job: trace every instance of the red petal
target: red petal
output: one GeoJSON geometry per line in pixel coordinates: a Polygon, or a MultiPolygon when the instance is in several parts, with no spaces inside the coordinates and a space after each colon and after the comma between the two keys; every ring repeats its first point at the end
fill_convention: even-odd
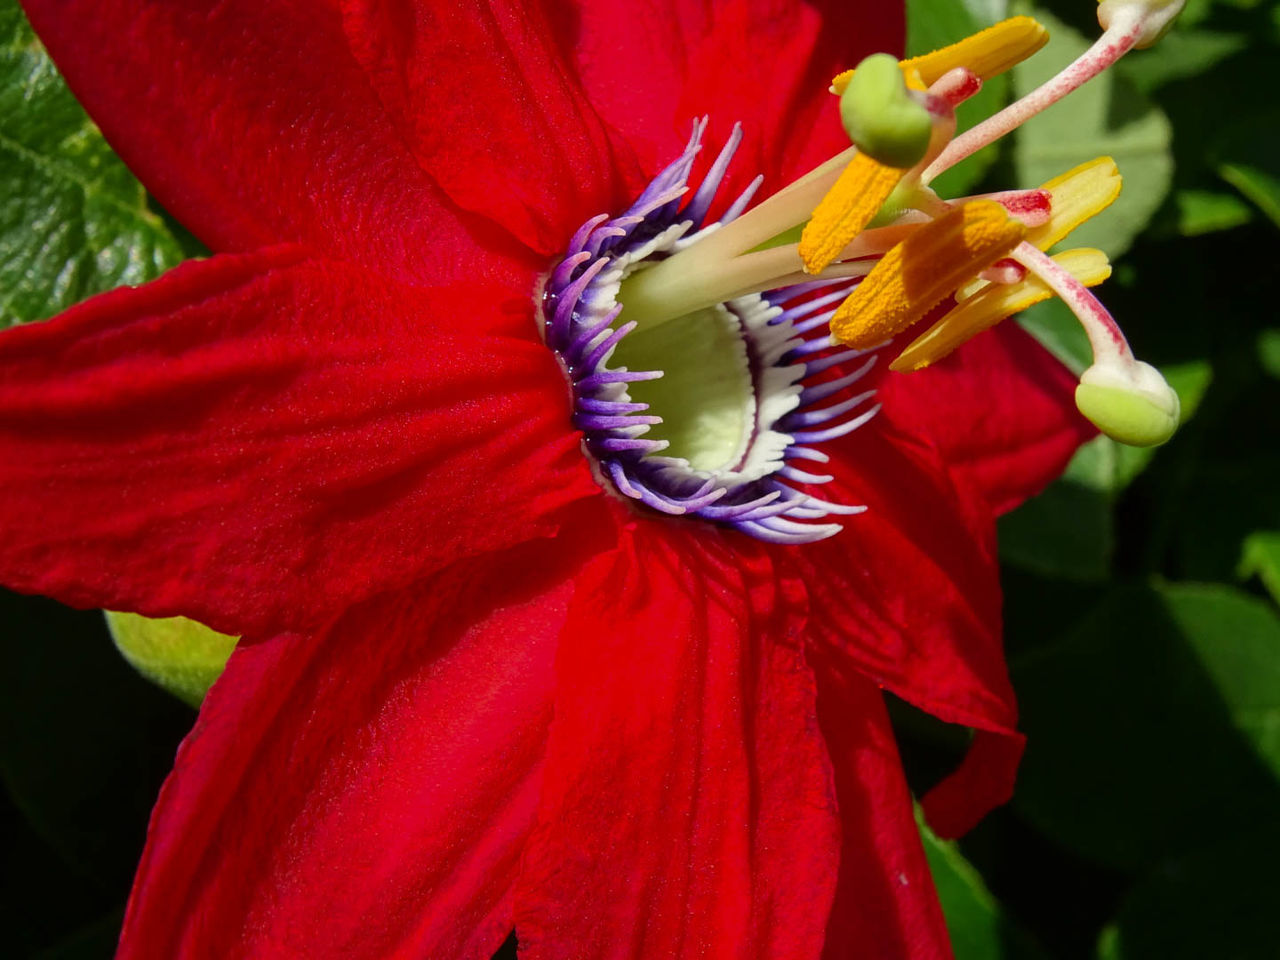
{"type": "Polygon", "coordinates": [[[896,421],[929,436],[952,467],[983,492],[995,513],[1006,512],[1037,493],[1060,474],[1078,446],[1098,433],[1077,411],[1074,403],[1075,377],[1031,337],[1014,324],[1005,323],[979,337],[944,361],[919,373],[887,376],[880,386],[887,413],[896,421]]]}
{"type": "Polygon", "coordinates": [[[214,250],[243,251],[287,240],[408,276],[457,276],[481,251],[438,189],[415,163],[348,50],[338,14],[326,4],[275,0],[225,0],[216,4],[155,3],[148,0],[25,0],[27,14],[74,91],[122,157],[166,207],[214,250]]]}
{"type": "MultiPolygon", "coordinates": [[[[420,163],[460,206],[493,219],[542,254],[561,253],[571,234],[586,219],[603,212],[617,212],[632,195],[615,171],[622,162],[635,169],[629,154],[617,155],[602,123],[580,89],[539,4],[512,0],[476,0],[464,3],[423,3],[412,0],[341,0],[352,50],[420,163]]],[[[627,65],[626,71],[636,82],[636,65],[627,65]]]]}
{"type": "Polygon", "coordinates": [[[1013,731],[989,731],[980,729],[975,731],[973,741],[961,766],[924,796],[922,805],[926,818],[936,833],[943,838],[959,837],[974,827],[990,810],[1007,802],[1012,797],[1015,777],[1025,746],[1025,737],[1013,731]]]}
{"type": "Polygon", "coordinates": [[[287,635],[237,651],[208,698],[159,798],[122,935],[120,960],[270,957],[342,958],[439,957],[488,959],[512,927],[511,896],[519,855],[535,812],[546,732],[551,717],[554,647],[584,552],[532,543],[505,555],[462,564],[415,588],[359,606],[319,637],[287,635]]]}
{"type": "MultiPolygon", "coordinates": [[[[868,512],[848,519],[843,534],[795,552],[812,600],[810,634],[821,647],[834,651],[874,681],[939,718],[1015,738],[1016,709],[1001,646],[999,585],[990,513],[979,499],[958,489],[939,453],[929,442],[894,430],[885,418],[826,448],[833,456],[830,471],[838,478],[821,493],[839,502],[868,504],[868,512]]],[[[1011,789],[1015,758],[998,779],[982,783],[980,794],[969,791],[976,784],[967,774],[931,806],[946,822],[935,826],[949,836],[951,823],[972,823],[989,808],[1005,801],[1011,789]]]]}
{"type": "Polygon", "coordinates": [[[532,337],[527,277],[513,276],[478,299],[472,289],[399,287],[338,263],[301,261],[292,249],[185,264],[150,286],[107,293],[50,322],[6,331],[0,342],[0,581],[22,591],[44,593],[73,604],[192,616],[226,632],[259,635],[320,624],[373,593],[397,588],[463,557],[555,531],[551,512],[576,498],[598,495],[570,426],[567,393],[553,356],[532,337]]]}
{"type": "Polygon", "coordinates": [[[840,873],[823,955],[831,960],[855,957],[871,960],[941,960],[952,957],[945,925],[912,811],[912,803],[880,690],[855,673],[844,673],[834,663],[818,667],[819,687],[818,707],[822,730],[831,753],[843,831],[840,873]]]}
{"type": "Polygon", "coordinates": [[[529,842],[517,890],[517,935],[528,960],[551,958],[817,957],[835,880],[838,837],[829,764],[815,719],[813,678],[796,645],[796,584],[777,580],[763,545],[684,521],[635,521],[615,556],[597,559],[574,596],[557,659],[556,707],[537,828],[529,842]]]}
{"type": "Polygon", "coordinates": [[[576,37],[577,66],[589,98],[610,124],[622,132],[650,171],[673,158],[684,144],[692,118],[709,114],[714,136],[724,136],[735,121],[743,121],[746,133],[729,185],[743,186],[758,173],[766,175],[766,194],[849,145],[838,118],[838,100],[827,91],[831,78],[873,51],[901,52],[905,33],[902,3],[854,3],[826,0],[803,5],[789,0],[730,0],[713,4],[676,0],[579,2],[563,17],[568,35],[576,37]]]}

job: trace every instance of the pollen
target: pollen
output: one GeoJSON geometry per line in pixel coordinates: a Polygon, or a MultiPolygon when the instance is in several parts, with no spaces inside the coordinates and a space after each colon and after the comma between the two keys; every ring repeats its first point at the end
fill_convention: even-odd
{"type": "Polygon", "coordinates": [[[993,201],[975,199],[922,226],[889,251],[837,311],[831,321],[832,340],[859,348],[875,345],[910,327],[941,301],[952,294],[958,286],[1012,251],[1026,236],[1026,227],[1011,216],[1003,206],[993,201]]]}
{"type": "MultiPolygon", "coordinates": [[[[889,367],[895,371],[904,372],[920,370],[943,358],[972,337],[996,324],[1003,319],[1051,297],[1054,293],[1043,280],[1033,274],[1014,284],[987,284],[978,292],[951,310],[902,351],[889,367]]],[[[1102,251],[1090,248],[1077,248],[1056,255],[1052,258],[1085,286],[1095,286],[1110,277],[1111,268],[1107,257],[1102,251]]]]}
{"type": "Polygon", "coordinates": [[[802,233],[798,250],[806,272],[812,274],[820,272],[838,258],[841,252],[874,218],[899,182],[904,171],[881,164],[863,154],[858,154],[848,165],[834,186],[822,199],[802,233]]]}
{"type": "MultiPolygon", "coordinates": [[[[954,68],[963,67],[984,79],[1000,74],[1037,52],[1048,40],[1048,29],[1031,17],[1017,16],[998,23],[956,43],[930,53],[902,61],[901,66],[906,75],[916,72],[925,85],[930,85],[954,68]]],[[[834,78],[831,87],[833,93],[842,94],[854,72],[848,69],[834,78]]]]}

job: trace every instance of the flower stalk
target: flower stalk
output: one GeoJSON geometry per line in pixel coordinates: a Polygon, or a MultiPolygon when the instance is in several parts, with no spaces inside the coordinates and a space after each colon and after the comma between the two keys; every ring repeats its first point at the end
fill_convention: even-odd
{"type": "Polygon", "coordinates": [[[1089,49],[1047,82],[954,139],[947,148],[923,173],[923,182],[928,183],[945,171],[1018,127],[1029,119],[1063,98],[1116,63],[1130,50],[1150,46],[1165,32],[1184,5],[1184,0],[1105,0],[1099,5],[1098,18],[1105,31],[1089,49]]]}

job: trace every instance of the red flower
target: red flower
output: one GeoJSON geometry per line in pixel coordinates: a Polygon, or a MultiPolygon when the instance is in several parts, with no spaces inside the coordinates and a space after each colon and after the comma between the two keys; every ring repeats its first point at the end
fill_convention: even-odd
{"type": "Polygon", "coordinates": [[[935,957],[949,954],[879,687],[979,732],[966,765],[925,801],[938,829],[956,833],[1007,796],[1021,745],[1000,649],[992,517],[1049,481],[1085,434],[1069,403],[1074,380],[1014,328],[987,334],[933,371],[883,381],[884,411],[872,426],[826,446],[838,486],[870,509],[834,538],[804,547],[774,546],[704,521],[638,511],[605,493],[583,455],[560,368],[535,334],[533,290],[585,219],[625,208],[681,146],[693,115],[746,126],[737,169],[781,183],[839,149],[843,135],[824,92],[828,78],[866,52],[900,46],[901,11],[886,4],[835,4],[826,12],[776,0],[697,4],[372,2],[25,0],[36,29],[107,136],[152,192],[219,255],[0,337],[0,581],[77,605],[190,616],[245,639],[204,706],[157,804],[121,941],[121,957],[487,957],[515,925],[527,957],[935,957]]]}

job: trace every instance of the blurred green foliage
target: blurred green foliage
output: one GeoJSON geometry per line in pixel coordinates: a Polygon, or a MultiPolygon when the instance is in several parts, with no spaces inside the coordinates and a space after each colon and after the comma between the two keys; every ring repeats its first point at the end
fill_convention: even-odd
{"type": "MultiPolygon", "coordinates": [[[[1082,448],[1061,481],[1001,521],[1008,647],[1030,744],[1015,800],[956,845],[922,833],[959,960],[1272,958],[1280,941],[1280,883],[1269,866],[1280,853],[1280,513],[1280,330],[1273,305],[1280,299],[1280,105],[1261,81],[1280,54],[1280,9],[1254,0],[1193,0],[1169,37],[1028,125],[1013,141],[980,153],[937,183],[944,195],[1035,184],[1102,152],[1115,155],[1128,181],[1121,201],[1070,241],[1100,245],[1118,259],[1104,295],[1142,357],[1159,365],[1181,396],[1187,420],[1178,436],[1159,450],[1135,451],[1100,438],[1082,448]]],[[[150,804],[193,713],[130,670],[113,648],[99,614],[72,612],[47,601],[0,594],[8,641],[0,650],[0,776],[5,786],[0,911],[8,955],[70,960],[110,955],[150,804]]],[[[150,278],[201,248],[149,200],[68,93],[12,0],[0,0],[0,324],[40,320],[97,291],[150,278]]],[[[962,127],[1053,72],[1097,34],[1094,2],[1058,0],[1036,7],[1000,0],[909,0],[909,52],[929,50],[1011,13],[1035,12],[1054,27],[1054,41],[1038,57],[991,84],[960,115],[962,127]]],[[[912,786],[926,788],[964,747],[958,734],[897,703],[894,710],[912,786]]],[[[1023,324],[1077,370],[1087,360],[1079,330],[1059,304],[1029,310],[1023,324]]],[[[134,621],[133,658],[150,662],[157,638],[134,621]]],[[[194,702],[205,679],[179,691],[194,702]]]]}
{"type": "MultiPolygon", "coordinates": [[[[1080,450],[1062,480],[1000,522],[1010,660],[1029,744],[1015,798],[941,858],[931,839],[925,839],[959,960],[1026,957],[1028,935],[1046,956],[1106,960],[1275,957],[1280,949],[1280,883],[1271,867],[1280,847],[1280,471],[1280,330],[1274,318],[1280,283],[1274,264],[1280,251],[1280,104],[1260,80],[1280,53],[1277,9],[1263,2],[1194,0],[1169,37],[1026,125],[997,155],[953,176],[965,190],[1031,185],[1102,153],[1114,155],[1126,180],[1121,200],[1063,245],[1099,245],[1115,258],[1116,274],[1101,290],[1141,357],[1159,365],[1184,403],[1183,430],[1164,448],[1134,451],[1099,437],[1080,450]]],[[[1009,13],[1034,13],[1055,33],[1045,50],[1012,72],[1018,94],[1049,76],[1097,35],[1094,3],[1001,4],[979,0],[911,0],[911,22],[948,23],[965,14],[984,24],[1009,13]]],[[[895,711],[913,784],[926,787],[955,758],[955,734],[900,706],[895,711]]],[[[1089,363],[1086,340],[1066,309],[1053,301],[1029,310],[1021,321],[1074,370],[1089,363]]]]}

